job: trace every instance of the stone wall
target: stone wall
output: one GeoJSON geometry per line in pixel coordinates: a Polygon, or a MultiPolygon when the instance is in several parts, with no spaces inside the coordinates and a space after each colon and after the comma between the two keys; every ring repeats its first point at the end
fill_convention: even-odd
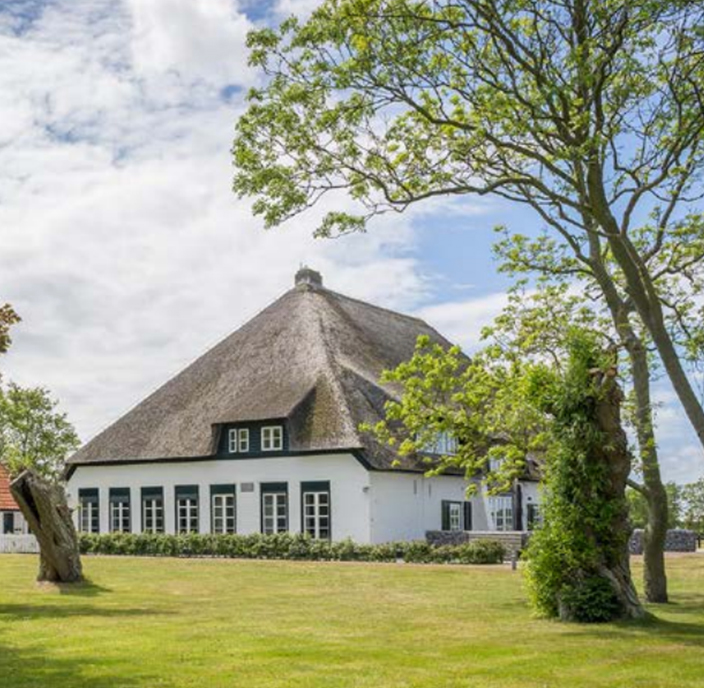
{"type": "Polygon", "coordinates": [[[460,545],[475,540],[490,540],[497,541],[504,545],[509,559],[514,552],[519,552],[526,547],[529,533],[519,531],[507,531],[503,532],[493,531],[426,531],[426,540],[432,545],[436,546],[447,545],[460,545]]]}
{"type": "MultiPolygon", "coordinates": [[[[665,552],[695,552],[697,549],[697,535],[695,531],[680,529],[672,529],[667,531],[665,546],[665,552]]],[[[643,529],[635,529],[629,542],[629,549],[631,554],[643,554],[643,529]]]]}
{"type": "MultiPolygon", "coordinates": [[[[518,531],[497,532],[493,531],[426,531],[426,538],[429,543],[436,546],[447,545],[459,545],[473,540],[486,539],[497,541],[503,544],[509,557],[515,552],[519,552],[526,547],[530,533],[518,531]]],[[[667,532],[665,551],[670,552],[695,552],[697,548],[697,535],[695,531],[680,529],[674,529],[667,532]]],[[[642,555],[642,542],[643,530],[635,529],[629,542],[629,549],[632,554],[642,555]]]]}

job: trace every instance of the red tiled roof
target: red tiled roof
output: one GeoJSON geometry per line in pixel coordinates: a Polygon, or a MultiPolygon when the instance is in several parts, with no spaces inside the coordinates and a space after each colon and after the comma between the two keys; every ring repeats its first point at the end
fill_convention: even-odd
{"type": "Polygon", "coordinates": [[[19,510],[19,508],[11,494],[9,486],[10,484],[10,478],[9,474],[4,466],[0,463],[0,511],[19,510]]]}

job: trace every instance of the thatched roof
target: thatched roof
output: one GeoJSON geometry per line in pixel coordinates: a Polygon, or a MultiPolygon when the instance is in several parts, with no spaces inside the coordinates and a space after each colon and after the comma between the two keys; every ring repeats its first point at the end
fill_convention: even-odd
{"type": "MultiPolygon", "coordinates": [[[[373,468],[388,469],[397,456],[357,430],[361,422],[376,422],[383,417],[383,404],[395,390],[379,384],[380,373],[411,357],[418,336],[424,334],[448,347],[450,343],[422,320],[352,299],[324,288],[318,274],[305,268],[297,274],[296,286],[181,372],[78,451],[71,459],[72,464],[153,460],[213,456],[219,424],[270,419],[288,419],[290,436],[289,449],[293,452],[358,449],[373,468]]],[[[422,469],[417,463],[404,459],[401,464],[408,469],[422,469]]]]}

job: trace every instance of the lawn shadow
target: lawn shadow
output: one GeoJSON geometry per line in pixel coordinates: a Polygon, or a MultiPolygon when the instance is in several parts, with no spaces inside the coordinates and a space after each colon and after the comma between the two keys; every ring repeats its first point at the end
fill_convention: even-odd
{"type": "Polygon", "coordinates": [[[67,652],[57,652],[55,647],[43,649],[41,644],[33,643],[31,647],[19,646],[12,635],[15,624],[23,625],[27,622],[37,622],[40,630],[53,621],[64,623],[82,617],[103,619],[147,616],[151,617],[171,613],[149,608],[129,607],[104,608],[81,600],[106,590],[88,583],[68,586],[57,586],[60,597],[49,596],[45,604],[37,604],[33,599],[23,602],[0,604],[0,685],[15,688],[35,688],[39,686],[50,686],[54,688],[150,688],[155,685],[170,688],[174,684],[158,675],[150,676],[132,674],[128,667],[120,667],[98,655],[88,654],[82,650],[67,652]]]}
{"type": "Polygon", "coordinates": [[[658,639],[700,648],[704,647],[704,625],[699,621],[704,615],[704,596],[695,594],[678,594],[676,601],[663,605],[648,605],[649,618],[637,621],[624,621],[606,625],[579,625],[572,628],[572,633],[589,637],[602,639],[606,637],[623,639],[641,637],[649,635],[657,635],[658,639]],[[676,616],[677,620],[667,619],[660,615],[676,616]],[[687,620],[694,618],[698,621],[687,620]]]}
{"type": "Polygon", "coordinates": [[[120,607],[110,608],[97,607],[85,604],[50,604],[42,605],[31,602],[26,603],[0,604],[0,621],[11,621],[45,619],[61,619],[74,617],[87,616],[106,618],[117,617],[152,616],[158,616],[172,613],[164,611],[156,611],[151,608],[124,608],[120,607]]]}
{"type": "Polygon", "coordinates": [[[88,597],[95,597],[101,594],[112,592],[112,589],[101,586],[87,579],[78,583],[60,583],[38,582],[37,586],[40,591],[50,593],[57,593],[63,596],[88,597]]]}
{"type": "MultiPolygon", "coordinates": [[[[116,668],[102,662],[100,656],[87,656],[83,654],[73,657],[65,655],[58,656],[40,649],[19,648],[13,645],[7,644],[0,639],[0,674],[2,685],[14,688],[35,688],[39,686],[49,686],[53,688],[150,688],[157,684],[164,688],[172,688],[174,684],[160,676],[149,676],[135,677],[128,671],[116,668]],[[105,672],[97,672],[95,667],[103,667],[105,672]]],[[[11,632],[4,635],[11,639],[11,632]]]]}

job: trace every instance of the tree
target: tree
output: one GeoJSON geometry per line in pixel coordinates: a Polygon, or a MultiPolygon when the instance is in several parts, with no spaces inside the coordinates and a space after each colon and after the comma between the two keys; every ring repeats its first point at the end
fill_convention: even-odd
{"type": "Polygon", "coordinates": [[[61,478],[67,456],[78,448],[80,442],[74,429],[67,419],[66,414],[57,411],[58,402],[52,399],[47,389],[39,388],[23,388],[13,383],[4,387],[0,386],[0,461],[6,464],[13,475],[17,475],[26,469],[31,468],[41,475],[57,483],[61,478]]]}
{"type": "Polygon", "coordinates": [[[361,213],[329,212],[316,232],[321,236],[363,230],[370,216],[390,210],[400,211],[432,197],[492,194],[530,207],[578,265],[594,273],[603,297],[622,319],[635,314],[655,347],[687,415],[704,447],[704,413],[677,346],[683,343],[696,349],[704,339],[691,325],[698,308],[691,298],[693,285],[700,289],[704,248],[702,217],[694,204],[700,199],[704,135],[704,31],[704,5],[690,0],[327,0],[304,24],[291,17],[278,28],[250,33],[251,62],[268,76],[267,86],[250,91],[248,111],[238,120],[234,149],[236,193],[256,196],[253,209],[270,227],[308,208],[331,191],[345,190],[363,206],[361,213]],[[612,300],[608,282],[623,284],[623,294],[612,300]]]}
{"type": "MultiPolygon", "coordinates": [[[[673,529],[682,527],[683,523],[683,507],[682,503],[684,492],[687,486],[683,488],[673,482],[669,482],[664,486],[667,497],[668,511],[667,529],[673,529]]],[[[647,526],[649,517],[648,503],[645,497],[641,491],[630,488],[627,492],[627,497],[629,505],[629,517],[633,527],[642,529],[647,526]]]]}
{"type": "Polygon", "coordinates": [[[599,306],[599,300],[591,298],[596,279],[588,280],[589,274],[582,275],[579,293],[572,289],[573,283],[565,280],[575,263],[548,240],[539,244],[518,235],[504,239],[495,249],[503,261],[502,269],[514,274],[524,272],[537,265],[542,276],[538,284],[538,290],[532,294],[523,293],[520,281],[510,296],[508,307],[483,334],[495,338],[506,352],[511,350],[514,356],[541,355],[556,357],[556,351],[565,351],[565,335],[576,325],[602,339],[602,344],[625,354],[621,367],[629,372],[621,378],[631,390],[630,416],[637,440],[639,461],[633,467],[635,472],[642,477],[642,485],[630,479],[629,484],[642,495],[646,516],[644,523],[644,581],[645,597],[649,602],[664,603],[668,601],[664,551],[668,522],[668,499],[660,474],[651,402],[649,355],[641,337],[623,309],[619,288],[604,271],[601,278],[608,296],[606,308],[599,306]]]}
{"type": "Polygon", "coordinates": [[[10,486],[12,494],[26,519],[31,533],[37,538],[40,550],[40,559],[37,580],[41,582],[64,583],[76,583],[84,581],[77,535],[62,485],[42,477],[31,469],[27,469],[14,479],[10,486]]]}
{"type": "Polygon", "coordinates": [[[9,304],[6,304],[0,307],[0,354],[6,353],[11,343],[11,339],[9,333],[10,327],[20,321],[19,317],[9,304]]]}
{"type": "Polygon", "coordinates": [[[400,400],[386,403],[386,419],[370,429],[380,440],[395,446],[401,454],[422,453],[438,433],[448,433],[457,439],[457,454],[438,458],[429,467],[431,473],[439,473],[451,466],[462,468],[469,479],[483,477],[488,491],[504,491],[522,473],[530,455],[540,454],[545,475],[542,500],[547,516],[534,535],[529,548],[528,577],[534,605],[539,612],[567,620],[594,621],[619,617],[640,618],[643,614],[630,575],[627,543],[630,533],[625,488],[632,461],[620,415],[621,393],[616,380],[613,352],[604,352],[594,334],[573,327],[553,350],[553,358],[505,355],[500,346],[489,346],[470,361],[456,347],[446,350],[421,336],[412,359],[385,373],[384,380],[401,386],[400,400]],[[492,459],[501,459],[500,468],[488,471],[492,459]],[[597,594],[599,604],[589,603],[597,594]]]}
{"type": "Polygon", "coordinates": [[[681,490],[683,505],[682,525],[686,528],[694,530],[700,534],[704,533],[704,478],[686,485],[681,490]]]}
{"type": "MultiPolygon", "coordinates": [[[[0,460],[8,460],[12,472],[22,471],[11,482],[10,489],[40,547],[40,561],[37,579],[41,581],[70,583],[83,581],[83,575],[77,536],[63,486],[56,480],[59,466],[68,451],[76,447],[77,437],[63,415],[55,413],[56,404],[44,389],[24,390],[11,384],[7,390],[0,388],[0,460]],[[51,480],[37,474],[35,468],[50,476],[51,480]]],[[[11,341],[8,329],[20,319],[10,306],[6,305],[0,309],[0,354],[6,353],[11,341]]]]}

